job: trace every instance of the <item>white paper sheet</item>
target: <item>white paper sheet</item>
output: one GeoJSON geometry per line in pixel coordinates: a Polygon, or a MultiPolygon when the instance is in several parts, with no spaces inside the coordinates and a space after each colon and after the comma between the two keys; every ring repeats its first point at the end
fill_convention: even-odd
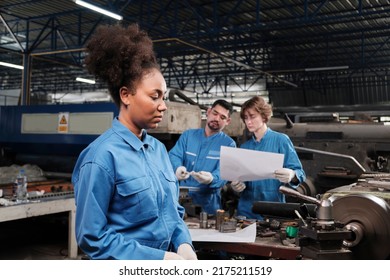
{"type": "Polygon", "coordinates": [[[230,181],[252,181],[270,178],[274,178],[274,171],[283,167],[284,154],[257,151],[253,150],[222,146],[220,156],[220,175],[222,179],[230,181]]]}
{"type": "Polygon", "coordinates": [[[215,242],[229,242],[242,243],[255,242],[256,234],[256,223],[254,223],[243,229],[238,230],[235,232],[226,233],[222,233],[214,229],[188,229],[191,235],[192,241],[215,242]]]}

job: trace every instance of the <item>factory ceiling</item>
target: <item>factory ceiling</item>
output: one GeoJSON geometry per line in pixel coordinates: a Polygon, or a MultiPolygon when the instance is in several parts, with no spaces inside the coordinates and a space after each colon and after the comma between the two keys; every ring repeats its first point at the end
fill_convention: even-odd
{"type": "MultiPolygon", "coordinates": [[[[335,106],[382,105],[390,100],[387,88],[390,63],[390,5],[388,0],[349,0],[343,1],[309,0],[158,0],[85,0],[89,3],[122,15],[121,24],[137,23],[148,32],[154,41],[156,52],[169,88],[195,93],[195,98],[212,98],[218,95],[233,99],[251,92],[258,93],[264,90],[269,93],[270,100],[280,106],[316,107],[327,104],[335,106]]],[[[63,93],[101,90],[106,87],[98,81],[93,85],[77,82],[76,77],[92,78],[83,67],[84,45],[99,24],[116,24],[118,21],[78,5],[72,0],[0,0],[0,61],[27,66],[22,70],[0,66],[0,91],[19,89],[28,96],[35,96],[35,101],[26,96],[22,103],[31,104],[51,93],[63,93]]]]}

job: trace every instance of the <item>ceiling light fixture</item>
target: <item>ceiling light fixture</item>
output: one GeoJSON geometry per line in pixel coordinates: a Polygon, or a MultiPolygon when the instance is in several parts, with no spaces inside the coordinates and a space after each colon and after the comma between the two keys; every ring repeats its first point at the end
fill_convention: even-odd
{"type": "Polygon", "coordinates": [[[5,62],[1,62],[0,60],[0,65],[4,66],[18,69],[23,70],[24,68],[22,65],[18,65],[5,62]]]}
{"type": "Polygon", "coordinates": [[[95,80],[87,79],[79,77],[78,78],[77,76],[76,81],[87,83],[90,84],[94,84],[96,83],[95,80]]]}
{"type": "Polygon", "coordinates": [[[113,18],[118,20],[122,20],[124,18],[120,15],[116,14],[104,9],[98,7],[88,3],[84,1],[79,0],[75,0],[75,3],[82,6],[95,11],[113,18]]]}
{"type": "Polygon", "coordinates": [[[325,71],[336,70],[349,69],[349,66],[334,66],[332,67],[325,67],[311,68],[307,68],[303,69],[307,72],[318,71],[325,71]]]}

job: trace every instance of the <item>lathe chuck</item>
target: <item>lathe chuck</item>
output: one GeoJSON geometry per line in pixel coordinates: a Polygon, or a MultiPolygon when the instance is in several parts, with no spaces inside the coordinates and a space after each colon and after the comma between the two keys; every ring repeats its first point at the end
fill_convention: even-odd
{"type": "Polygon", "coordinates": [[[351,240],[345,240],[344,243],[353,253],[354,259],[386,259],[390,257],[390,209],[389,204],[379,197],[369,194],[350,194],[343,196],[333,195],[329,198],[333,204],[333,214],[334,220],[345,224],[347,228],[354,232],[354,238],[351,240]]]}

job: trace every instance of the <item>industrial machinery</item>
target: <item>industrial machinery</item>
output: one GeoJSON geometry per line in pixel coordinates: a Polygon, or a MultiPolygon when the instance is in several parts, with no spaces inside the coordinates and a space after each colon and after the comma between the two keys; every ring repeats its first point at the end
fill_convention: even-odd
{"type": "Polygon", "coordinates": [[[344,241],[344,246],[352,251],[355,258],[364,259],[390,259],[390,174],[379,174],[383,176],[375,178],[371,177],[360,179],[357,183],[333,189],[326,193],[322,198],[331,200],[333,205],[333,214],[336,219],[347,226],[345,227],[353,232],[353,238],[344,241]]]}
{"type": "Polygon", "coordinates": [[[318,194],[322,194],[329,190],[356,182],[363,175],[375,173],[389,173],[389,168],[388,164],[390,157],[390,127],[381,123],[367,122],[363,123],[343,123],[331,121],[325,122],[320,122],[292,123],[286,115],[285,120],[273,118],[268,125],[272,129],[284,133],[289,136],[295,147],[308,179],[303,185],[303,193],[312,196],[318,194]]]}
{"type": "MultiPolygon", "coordinates": [[[[45,171],[71,173],[76,160],[80,152],[91,142],[111,126],[113,118],[118,115],[118,110],[114,103],[92,103],[86,104],[46,105],[16,106],[0,106],[0,166],[7,166],[13,164],[35,164],[45,171]]],[[[162,121],[157,129],[149,132],[165,144],[168,149],[172,146],[183,131],[189,128],[199,128],[201,124],[201,109],[197,106],[183,103],[166,101],[167,110],[162,121]]]]}
{"type": "Polygon", "coordinates": [[[390,181],[386,182],[382,181],[376,185],[365,181],[331,190],[325,194],[319,199],[304,195],[288,187],[280,186],[280,192],[300,199],[310,203],[302,204],[298,208],[296,203],[285,203],[255,202],[252,209],[256,213],[264,215],[270,214],[291,217],[295,214],[297,218],[301,218],[296,244],[300,247],[303,258],[316,259],[390,259],[390,181]]]}

